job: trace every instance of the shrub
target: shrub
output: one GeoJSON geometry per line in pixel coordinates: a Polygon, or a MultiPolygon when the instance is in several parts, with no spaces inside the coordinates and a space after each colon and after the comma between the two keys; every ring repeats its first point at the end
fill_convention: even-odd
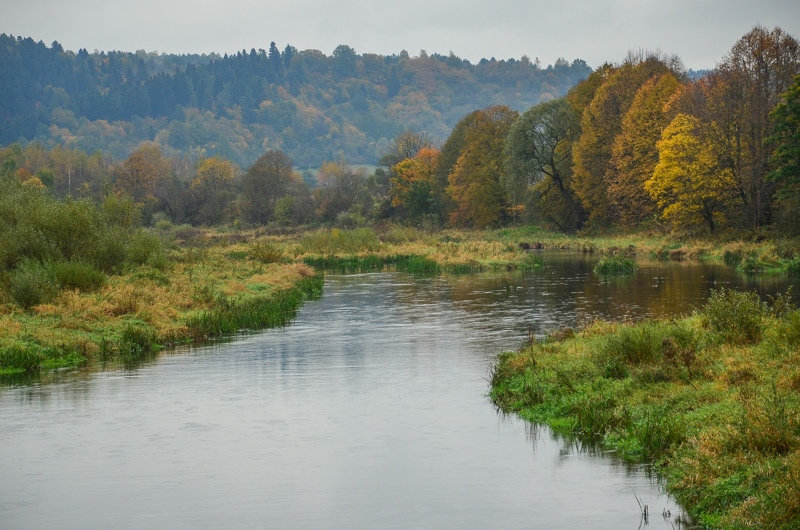
{"type": "Polygon", "coordinates": [[[255,242],[253,245],[249,253],[250,258],[263,263],[274,263],[282,261],[284,256],[283,252],[278,247],[271,243],[267,242],[255,242]]]}
{"type": "Polygon", "coordinates": [[[47,302],[52,299],[58,290],[57,281],[50,266],[34,260],[25,260],[9,276],[9,293],[17,304],[25,309],[47,302]]]}
{"type": "Polygon", "coordinates": [[[788,265],[787,269],[787,273],[790,275],[796,276],[800,276],[800,260],[795,260],[788,265]]]}
{"type": "Polygon", "coordinates": [[[154,234],[144,229],[140,229],[134,233],[130,239],[127,252],[128,260],[133,263],[141,265],[146,264],[157,269],[163,269],[167,267],[168,263],[161,240],[154,234]]]}
{"type": "Polygon", "coordinates": [[[91,291],[103,286],[107,280],[106,275],[101,272],[91,264],[79,262],[59,262],[52,265],[55,278],[62,288],[75,289],[82,291],[91,291]]]}
{"type": "Polygon", "coordinates": [[[761,301],[755,292],[740,292],[723,288],[712,293],[702,312],[703,320],[708,327],[716,332],[728,342],[740,344],[750,344],[758,342],[761,338],[764,328],[763,318],[768,314],[767,305],[761,301]]]}
{"type": "Polygon", "coordinates": [[[791,347],[800,347],[800,311],[796,310],[791,312],[786,313],[783,318],[778,327],[778,335],[781,340],[791,347]]]}
{"type": "Polygon", "coordinates": [[[633,273],[636,270],[637,266],[636,262],[632,259],[619,255],[601,259],[594,268],[594,273],[602,276],[619,275],[625,275],[633,273]]]}

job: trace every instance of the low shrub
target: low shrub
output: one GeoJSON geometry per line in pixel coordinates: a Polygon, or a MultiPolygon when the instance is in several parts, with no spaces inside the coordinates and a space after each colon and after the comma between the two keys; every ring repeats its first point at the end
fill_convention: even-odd
{"type": "Polygon", "coordinates": [[[35,260],[25,260],[13,271],[9,275],[9,293],[17,305],[25,309],[50,301],[58,293],[58,285],[51,266],[35,260]]]}
{"type": "Polygon", "coordinates": [[[135,264],[142,265],[146,264],[157,269],[163,269],[168,266],[168,262],[162,242],[156,235],[149,231],[144,229],[140,229],[133,234],[130,239],[127,251],[127,256],[129,261],[135,264]]]}
{"type": "Polygon", "coordinates": [[[150,352],[158,348],[155,330],[151,327],[131,324],[127,324],[123,329],[120,335],[119,344],[119,349],[122,354],[138,354],[150,352]]]}
{"type": "Polygon", "coordinates": [[[713,292],[701,312],[705,324],[711,329],[717,333],[727,342],[739,344],[751,344],[760,341],[764,328],[764,319],[768,314],[768,306],[760,300],[756,292],[740,292],[723,288],[713,292]]]}
{"type": "Polygon", "coordinates": [[[252,246],[248,254],[250,258],[263,263],[276,263],[282,261],[284,257],[283,252],[278,247],[271,243],[267,242],[255,242],[252,246]]]}
{"type": "Polygon", "coordinates": [[[39,368],[46,359],[44,352],[38,347],[34,347],[24,344],[13,344],[9,346],[0,348],[0,367],[26,370],[39,368]]]}
{"type": "Polygon", "coordinates": [[[350,230],[342,230],[333,228],[329,231],[322,230],[305,236],[300,240],[300,245],[304,252],[315,254],[335,254],[340,253],[351,254],[381,250],[382,244],[371,228],[361,228],[350,230]]]}
{"type": "Polygon", "coordinates": [[[91,264],[79,262],[59,262],[52,265],[54,275],[58,283],[62,288],[75,289],[86,292],[95,290],[103,286],[107,281],[107,276],[98,270],[91,264]]]}
{"type": "Polygon", "coordinates": [[[730,266],[738,266],[743,258],[743,252],[740,250],[726,250],[723,255],[724,263],[730,266]]]}
{"type": "Polygon", "coordinates": [[[440,270],[439,265],[434,261],[421,256],[401,256],[397,257],[396,262],[397,270],[413,274],[437,274],[440,270]]]}

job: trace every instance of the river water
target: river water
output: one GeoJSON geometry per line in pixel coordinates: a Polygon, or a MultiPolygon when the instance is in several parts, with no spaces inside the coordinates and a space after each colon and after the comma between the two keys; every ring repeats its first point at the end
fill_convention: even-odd
{"type": "Polygon", "coordinates": [[[591,273],[594,257],[564,252],[544,252],[545,271],[419,278],[393,272],[326,276],[323,298],[306,303],[291,326],[236,338],[230,342],[163,353],[136,366],[92,366],[6,380],[0,390],[0,528],[557,528],[634,529],[644,526],[634,493],[650,506],[649,528],[678,528],[680,509],[647,473],[647,467],[628,464],[613,455],[497,412],[487,399],[489,369],[497,352],[516,347],[527,334],[599,318],[618,319],[682,314],[703,303],[712,287],[753,288],[764,294],[784,292],[790,284],[784,276],[745,277],[723,266],[642,261],[637,275],[605,282],[591,273]],[[669,520],[660,515],[665,508],[673,513],[669,520]]]}

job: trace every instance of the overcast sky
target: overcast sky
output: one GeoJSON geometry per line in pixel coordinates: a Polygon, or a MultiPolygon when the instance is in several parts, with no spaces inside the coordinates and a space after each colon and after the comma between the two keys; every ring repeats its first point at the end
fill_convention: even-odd
{"type": "Polygon", "coordinates": [[[49,43],[57,39],[66,49],[149,51],[176,53],[230,53],[241,49],[266,48],[274,40],[282,50],[288,42],[299,49],[318,49],[329,55],[338,44],[349,44],[359,53],[393,54],[405,49],[414,57],[421,49],[446,54],[450,51],[473,62],[482,58],[539,57],[544,66],[561,57],[571,60],[581,57],[594,67],[605,61],[620,61],[629,50],[647,49],[679,54],[688,68],[712,68],[737,40],[757,23],[772,29],[776,25],[800,39],[800,0],[488,0],[408,0],[389,2],[358,0],[272,0],[0,0],[0,33],[20,35],[49,43]]]}

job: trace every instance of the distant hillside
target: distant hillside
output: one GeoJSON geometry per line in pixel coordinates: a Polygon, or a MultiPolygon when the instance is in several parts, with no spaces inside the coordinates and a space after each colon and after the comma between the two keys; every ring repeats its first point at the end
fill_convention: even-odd
{"type": "Polygon", "coordinates": [[[289,45],[281,52],[273,43],[269,50],[244,50],[234,55],[175,55],[151,53],[66,51],[56,41],[49,47],[40,41],[1,34],[0,39],[0,144],[36,141],[47,147],[61,144],[91,152],[97,149],[120,160],[128,155],[143,141],[157,141],[168,155],[210,156],[218,153],[246,167],[268,148],[282,148],[301,168],[342,157],[353,163],[375,164],[392,137],[408,127],[429,132],[434,138],[445,139],[456,122],[468,112],[497,103],[522,111],[539,102],[564,95],[568,89],[592,72],[583,60],[570,62],[560,59],[546,69],[528,59],[482,60],[476,65],[455,56],[428,55],[423,51],[415,58],[404,51],[397,55],[357,54],[350,46],[338,46],[329,57],[317,50],[300,51],[289,45]]]}

